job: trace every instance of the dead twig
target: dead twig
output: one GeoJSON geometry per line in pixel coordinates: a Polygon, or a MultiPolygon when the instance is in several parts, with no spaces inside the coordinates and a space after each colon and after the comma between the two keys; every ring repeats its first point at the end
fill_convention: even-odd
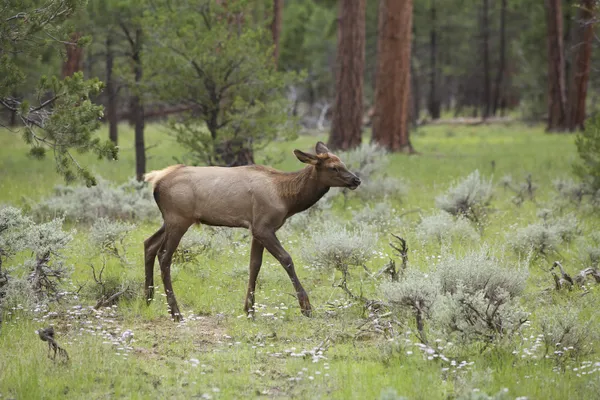
{"type": "Polygon", "coordinates": [[[55,333],[54,329],[51,325],[50,327],[37,331],[38,334],[41,340],[48,342],[48,357],[53,359],[55,361],[57,353],[61,356],[65,358],[65,362],[69,360],[69,357],[67,351],[59,345],[54,338],[55,333]],[[53,356],[51,357],[50,355],[53,350],[53,356]]]}

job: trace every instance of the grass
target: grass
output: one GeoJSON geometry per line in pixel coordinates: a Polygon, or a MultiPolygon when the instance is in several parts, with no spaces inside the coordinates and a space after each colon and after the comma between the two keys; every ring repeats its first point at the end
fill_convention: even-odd
{"type": "MultiPolygon", "coordinates": [[[[250,240],[245,231],[237,231],[231,247],[223,252],[208,252],[200,256],[200,265],[174,265],[174,288],[187,322],[176,324],[169,319],[159,273],[154,277],[159,290],[149,308],[140,294],[143,277],[141,242],[159,227],[157,223],[139,224],[126,240],[128,266],[109,259],[106,276],[135,283],[138,296],[100,313],[88,309],[95,301],[85,296],[93,284],[89,265],[102,263],[87,241],[87,226],[76,226],[78,232],[68,251],[67,260],[74,268],[72,290],[84,285],[78,297],[35,313],[17,309],[5,313],[0,338],[0,398],[257,398],[294,398],[375,399],[388,390],[410,399],[470,398],[476,394],[493,395],[507,390],[507,398],[525,397],[535,399],[595,398],[600,390],[600,372],[582,374],[583,362],[600,362],[598,352],[559,366],[551,359],[523,357],[538,331],[535,318],[550,304],[577,303],[587,318],[596,318],[593,329],[600,330],[596,309],[600,296],[595,287],[581,300],[581,290],[554,294],[552,277],[544,271],[554,259],[539,259],[532,263],[523,306],[533,313],[532,322],[519,337],[492,347],[448,345],[443,337],[438,352],[450,360],[430,359],[417,345],[411,318],[402,319],[395,340],[373,333],[357,339],[356,334],[368,316],[360,305],[351,303],[340,289],[333,286],[340,276],[308,268],[301,257],[302,233],[284,230],[279,237],[296,262],[298,274],[315,308],[314,318],[302,318],[287,275],[271,256],[266,255],[257,286],[257,317],[253,322],[243,315],[243,302],[246,290],[250,240]],[[59,342],[69,351],[70,363],[53,363],[46,355],[46,344],[40,341],[34,330],[54,324],[59,342]],[[122,334],[129,329],[135,334],[129,343],[122,334]],[[316,358],[310,353],[316,349],[326,358],[316,358]]],[[[425,126],[412,135],[419,156],[392,155],[387,174],[407,181],[411,187],[405,199],[389,199],[398,214],[415,209],[399,225],[381,233],[376,255],[366,264],[371,271],[379,270],[393,253],[387,244],[390,232],[408,239],[410,268],[429,269],[432,257],[468,249],[477,243],[453,243],[450,249],[436,243],[420,243],[413,230],[421,215],[433,214],[435,197],[475,169],[494,180],[496,194],[481,241],[517,260],[506,246],[506,235],[536,220],[536,211],[552,198],[551,180],[571,176],[571,165],[576,159],[573,135],[545,135],[541,126],[510,125],[425,126]],[[516,207],[510,200],[512,195],[497,186],[505,173],[522,180],[529,172],[540,189],[535,201],[516,207]]],[[[0,203],[19,205],[49,196],[62,179],[54,173],[52,160],[37,161],[26,158],[26,148],[15,134],[0,129],[0,203]]],[[[121,126],[120,137],[121,146],[119,162],[99,162],[84,154],[80,160],[102,177],[121,183],[134,174],[133,133],[127,126],[121,126]]],[[[274,143],[257,156],[257,161],[272,158],[274,167],[289,171],[301,167],[291,154],[294,148],[308,150],[327,135],[300,136],[295,142],[274,143]]],[[[147,129],[148,169],[163,168],[183,151],[158,125],[147,129]]],[[[379,298],[377,284],[360,269],[351,269],[350,288],[371,298],[379,298]]],[[[572,274],[581,269],[577,244],[566,244],[557,256],[572,274]]],[[[365,205],[353,199],[345,209],[340,195],[334,200],[334,218],[349,219],[365,205]]],[[[585,235],[598,230],[600,219],[594,214],[580,214],[585,235]]]]}

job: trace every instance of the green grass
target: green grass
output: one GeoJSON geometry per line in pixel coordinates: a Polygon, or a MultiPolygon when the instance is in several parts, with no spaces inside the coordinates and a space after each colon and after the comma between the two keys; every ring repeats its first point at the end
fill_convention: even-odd
{"type": "MultiPolygon", "coordinates": [[[[33,314],[17,310],[5,314],[0,339],[0,398],[34,399],[43,398],[201,398],[301,398],[376,399],[388,388],[410,399],[450,399],[482,392],[492,395],[508,388],[507,398],[525,396],[530,399],[595,398],[600,390],[600,372],[582,375],[572,369],[584,361],[600,362],[598,352],[575,361],[564,371],[556,373],[554,361],[525,357],[512,351],[527,346],[529,333],[536,334],[536,317],[549,303],[564,304],[581,299],[581,290],[554,294],[552,277],[544,271],[554,259],[533,262],[523,305],[534,314],[531,327],[519,338],[490,348],[451,346],[442,351],[448,359],[473,363],[457,369],[438,359],[429,360],[416,348],[414,335],[403,333],[393,341],[376,334],[354,339],[365,316],[360,305],[351,305],[341,290],[332,286],[339,276],[306,268],[301,257],[302,240],[298,233],[281,232],[281,241],[296,261],[298,274],[316,310],[313,318],[302,317],[286,274],[271,256],[267,255],[257,285],[257,319],[248,321],[242,310],[246,289],[250,239],[243,230],[235,234],[236,245],[221,253],[209,252],[200,257],[200,265],[174,265],[174,288],[187,322],[179,325],[169,320],[158,271],[154,277],[159,289],[149,308],[140,296],[143,278],[142,241],[158,228],[159,222],[139,225],[126,241],[129,265],[123,266],[115,260],[109,261],[105,275],[134,282],[139,296],[101,314],[85,309],[78,311],[73,305],[93,306],[94,300],[85,295],[93,284],[88,263],[101,263],[87,241],[87,226],[76,226],[78,231],[66,257],[74,267],[73,282],[76,288],[83,285],[79,298],[49,307],[59,315],[43,318],[46,312],[33,314]],[[46,346],[33,331],[54,324],[59,342],[69,351],[70,363],[53,363],[46,355],[46,346]],[[107,342],[104,331],[116,337],[129,328],[135,335],[128,351],[107,342]],[[311,350],[320,345],[326,358],[313,363],[311,355],[301,357],[290,354],[311,350]]],[[[504,247],[506,235],[536,219],[536,211],[552,198],[552,179],[571,176],[571,165],[576,159],[573,135],[545,135],[541,126],[514,125],[421,127],[411,138],[419,156],[392,155],[387,174],[407,181],[411,188],[406,198],[390,201],[399,213],[419,208],[420,212],[407,215],[402,224],[381,235],[378,248],[385,256],[375,257],[366,266],[377,271],[393,253],[387,244],[390,232],[401,234],[409,243],[410,268],[428,269],[430,256],[469,249],[476,244],[454,243],[450,251],[435,244],[421,244],[415,237],[414,228],[419,216],[433,213],[435,197],[446,190],[454,181],[477,169],[496,183],[492,211],[482,239],[496,251],[516,261],[516,257],[504,247]],[[529,202],[518,208],[510,200],[512,195],[496,185],[505,173],[521,180],[530,172],[538,186],[537,205],[529,202]]],[[[0,202],[19,206],[24,198],[35,202],[48,195],[62,179],[55,174],[52,160],[37,161],[26,158],[26,148],[15,134],[0,129],[0,202]]],[[[83,155],[81,161],[105,178],[121,183],[134,174],[133,135],[127,126],[120,127],[120,161],[108,163],[83,155]]],[[[174,162],[173,157],[182,155],[182,149],[158,126],[147,129],[148,169],[161,168],[174,162]]],[[[301,136],[294,142],[275,143],[256,156],[259,162],[267,157],[280,161],[272,165],[288,171],[302,167],[292,155],[293,148],[308,149],[327,135],[301,136]]],[[[352,270],[351,288],[375,299],[379,296],[377,285],[361,269],[352,270]]],[[[561,247],[560,259],[572,274],[582,268],[576,243],[561,247]]],[[[592,328],[600,330],[595,304],[600,300],[598,289],[592,288],[580,303],[585,315],[596,319],[592,328]]],[[[334,202],[336,218],[349,218],[364,206],[354,198],[345,210],[340,195],[334,202]]],[[[579,211],[585,236],[599,228],[599,217],[579,211]]],[[[402,319],[399,333],[414,329],[411,319],[402,319]]]]}

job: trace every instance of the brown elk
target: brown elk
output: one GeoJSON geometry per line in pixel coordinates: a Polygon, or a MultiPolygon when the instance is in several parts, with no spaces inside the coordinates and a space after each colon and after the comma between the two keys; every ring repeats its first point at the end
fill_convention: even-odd
{"type": "Polygon", "coordinates": [[[252,235],[251,251],[249,269],[249,280],[244,309],[249,315],[253,312],[255,284],[262,262],[263,252],[265,248],[281,263],[292,282],[303,314],[310,317],[311,309],[309,299],[296,274],[293,261],[276,236],[276,232],[290,216],[307,209],[317,202],[332,187],[347,187],[353,190],[360,186],[361,180],[346,168],[345,164],[322,143],[318,142],[315,147],[316,155],[294,150],[296,157],[308,166],[299,171],[288,173],[257,165],[234,167],[198,167],[175,165],[145,174],[145,180],[153,185],[154,197],[163,217],[164,222],[161,228],[144,242],[146,298],[148,305],[154,296],[153,272],[155,259],[158,254],[162,278],[171,314],[176,321],[181,321],[181,316],[172,287],[170,269],[172,257],[182,237],[191,225],[198,223],[214,226],[236,227],[249,229],[252,235]]]}

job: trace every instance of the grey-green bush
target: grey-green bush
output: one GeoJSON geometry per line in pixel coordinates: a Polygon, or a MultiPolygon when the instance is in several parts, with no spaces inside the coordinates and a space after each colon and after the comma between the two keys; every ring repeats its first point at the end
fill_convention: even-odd
{"type": "Polygon", "coordinates": [[[415,229],[417,237],[424,242],[436,241],[440,243],[445,240],[472,241],[476,241],[480,239],[479,235],[469,222],[464,217],[460,216],[455,217],[445,211],[441,211],[436,214],[424,217],[415,229]]]}
{"type": "Polygon", "coordinates": [[[551,210],[542,210],[537,214],[542,220],[519,229],[515,233],[509,232],[507,235],[507,241],[512,248],[519,254],[525,254],[532,251],[537,255],[545,256],[556,252],[562,243],[569,242],[580,234],[579,222],[573,214],[569,214],[561,217],[553,217],[551,210]]]}
{"type": "Polygon", "coordinates": [[[82,186],[56,186],[54,195],[43,200],[39,204],[32,206],[32,213],[38,218],[52,218],[58,216],[63,216],[69,221],[91,223],[97,219],[103,217],[113,219],[139,221],[153,220],[159,217],[160,213],[154,201],[151,190],[145,183],[132,179],[120,186],[100,178],[97,185],[89,188],[82,186]]]}
{"type": "Polygon", "coordinates": [[[399,220],[395,215],[395,211],[392,206],[388,203],[381,202],[376,204],[373,206],[367,205],[361,210],[354,215],[353,219],[357,224],[370,225],[377,229],[385,229],[399,224],[399,220]]]}
{"type": "Polygon", "coordinates": [[[96,246],[101,253],[109,254],[123,260],[126,252],[126,247],[124,242],[129,233],[135,228],[134,224],[118,221],[111,220],[105,217],[102,217],[94,222],[89,232],[89,239],[92,244],[96,246]]]}
{"type": "Polygon", "coordinates": [[[436,267],[436,274],[439,282],[441,294],[433,311],[433,318],[441,330],[447,333],[456,335],[458,339],[466,342],[481,341],[491,341],[517,331],[528,317],[519,304],[519,298],[525,287],[528,271],[521,266],[509,267],[506,262],[491,255],[485,246],[479,249],[471,251],[462,257],[451,255],[442,259],[436,267]]]}
{"type": "Polygon", "coordinates": [[[487,208],[492,198],[493,190],[491,180],[486,180],[482,178],[478,170],[475,171],[463,179],[456,183],[444,194],[436,197],[435,203],[438,208],[456,216],[461,215],[474,222],[480,222],[486,216],[487,208]]]}

